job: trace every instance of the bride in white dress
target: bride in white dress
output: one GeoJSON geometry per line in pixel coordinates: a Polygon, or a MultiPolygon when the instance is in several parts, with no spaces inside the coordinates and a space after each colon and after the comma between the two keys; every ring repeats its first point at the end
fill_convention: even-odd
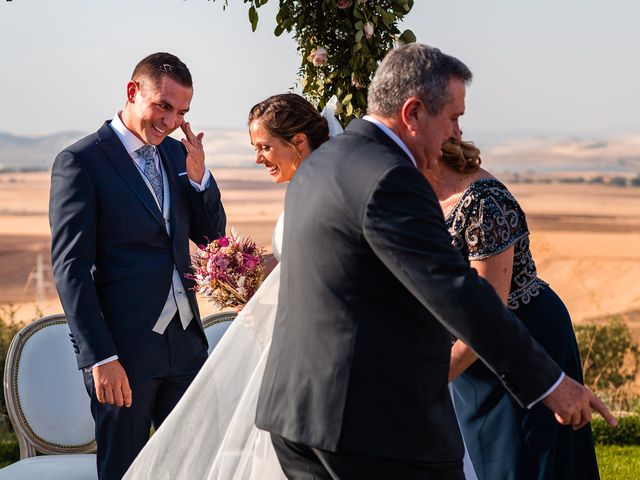
{"type": "MultiPolygon", "coordinates": [[[[273,332],[280,279],[280,267],[278,264],[228,329],[179,403],[153,436],[128,470],[124,480],[285,480],[268,433],[257,429],[254,422],[259,391],[273,332]]],[[[321,116],[309,102],[296,94],[284,94],[271,97],[253,107],[249,117],[250,137],[256,151],[256,163],[265,165],[274,182],[289,182],[302,161],[319,145],[342,131],[330,108],[321,116]]],[[[274,257],[279,260],[282,247],[283,213],[275,227],[272,244],[274,257]]],[[[465,473],[467,480],[476,478],[467,455],[465,455],[465,473]]]]}

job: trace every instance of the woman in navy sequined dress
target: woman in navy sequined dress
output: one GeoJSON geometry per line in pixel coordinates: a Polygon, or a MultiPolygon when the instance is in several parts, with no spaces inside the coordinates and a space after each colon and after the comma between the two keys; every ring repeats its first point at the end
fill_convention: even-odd
{"type": "MultiPolygon", "coordinates": [[[[581,362],[570,318],[564,304],[547,283],[538,278],[529,246],[529,233],[524,212],[506,187],[480,166],[479,151],[473,144],[461,141],[461,132],[456,128],[456,138],[444,146],[442,159],[437,167],[423,172],[433,187],[442,207],[446,224],[452,236],[452,242],[479,273],[492,284],[505,303],[528,328],[531,334],[555,360],[567,375],[582,381],[581,362]]],[[[453,344],[450,377],[453,386],[455,406],[463,436],[476,473],[480,480],[516,480],[528,479],[587,480],[599,478],[590,424],[576,431],[557,422],[550,410],[539,402],[529,409],[522,409],[505,389],[494,374],[460,340],[453,344]]]]}

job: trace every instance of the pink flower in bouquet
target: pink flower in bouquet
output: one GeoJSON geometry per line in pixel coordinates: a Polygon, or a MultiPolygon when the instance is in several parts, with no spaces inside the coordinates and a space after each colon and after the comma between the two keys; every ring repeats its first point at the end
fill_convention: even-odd
{"type": "Polygon", "coordinates": [[[338,9],[346,9],[352,6],[353,5],[353,1],[351,0],[337,0],[336,4],[338,9]]]}
{"type": "Polygon", "coordinates": [[[186,276],[195,282],[194,289],[221,308],[234,307],[245,304],[255,292],[260,285],[264,271],[263,252],[251,239],[238,237],[233,229],[231,235],[221,237],[200,248],[199,253],[192,257],[192,265],[193,273],[186,276]]]}
{"type": "Polygon", "coordinates": [[[221,270],[226,270],[229,265],[230,261],[222,255],[219,255],[214,258],[215,265],[221,270]]]}
{"type": "Polygon", "coordinates": [[[253,269],[260,262],[260,258],[256,256],[250,255],[246,255],[245,253],[244,258],[243,266],[248,269],[253,269]]]}

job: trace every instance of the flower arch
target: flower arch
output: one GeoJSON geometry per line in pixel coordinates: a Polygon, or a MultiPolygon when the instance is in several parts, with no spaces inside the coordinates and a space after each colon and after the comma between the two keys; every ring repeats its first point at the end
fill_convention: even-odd
{"type": "MultiPolygon", "coordinates": [[[[381,59],[398,42],[407,43],[415,41],[415,35],[409,30],[400,33],[397,24],[413,7],[413,0],[280,0],[274,33],[277,37],[284,32],[293,32],[302,59],[299,73],[303,94],[321,110],[334,95],[338,100],[336,115],[344,126],[353,118],[364,115],[366,108],[366,90],[381,59]]],[[[267,4],[269,0],[242,0],[250,5],[248,13],[253,32],[257,27],[260,7],[267,4]]]]}

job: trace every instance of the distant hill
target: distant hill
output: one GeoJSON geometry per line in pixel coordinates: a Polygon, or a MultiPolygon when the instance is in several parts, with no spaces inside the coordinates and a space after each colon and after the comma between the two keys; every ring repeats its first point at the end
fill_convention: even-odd
{"type": "MultiPolygon", "coordinates": [[[[48,135],[34,136],[21,136],[0,131],[0,171],[17,171],[46,170],[50,169],[56,154],[69,145],[75,142],[87,134],[82,132],[62,132],[48,135]]],[[[205,130],[204,144],[207,162],[211,167],[251,167],[254,163],[254,152],[250,142],[249,135],[246,130],[205,130]]],[[[179,139],[183,137],[182,132],[176,133],[172,136],[179,139]]]]}
{"type": "MultiPolygon", "coordinates": [[[[509,137],[487,134],[475,139],[482,150],[483,164],[493,171],[574,172],[584,171],[610,173],[640,173],[640,135],[614,136],[606,138],[582,139],[571,137],[509,137]]],[[[39,136],[21,136],[0,132],[0,171],[24,170],[46,170],[50,168],[56,154],[86,134],[79,132],[64,132],[39,136]]],[[[204,142],[207,164],[214,168],[255,168],[255,158],[247,130],[204,129],[205,133],[204,142]]],[[[180,132],[173,135],[177,138],[183,137],[180,132]]]]}
{"type": "Polygon", "coordinates": [[[484,150],[482,156],[484,165],[491,170],[500,171],[569,172],[640,173],[640,135],[631,135],[587,140],[568,137],[551,137],[515,138],[503,141],[484,150]]]}
{"type": "Polygon", "coordinates": [[[15,170],[21,171],[28,170],[46,170],[50,168],[56,154],[66,146],[74,142],[84,135],[78,132],[62,132],[49,135],[35,136],[19,136],[8,133],[0,132],[0,171],[15,170]]]}

